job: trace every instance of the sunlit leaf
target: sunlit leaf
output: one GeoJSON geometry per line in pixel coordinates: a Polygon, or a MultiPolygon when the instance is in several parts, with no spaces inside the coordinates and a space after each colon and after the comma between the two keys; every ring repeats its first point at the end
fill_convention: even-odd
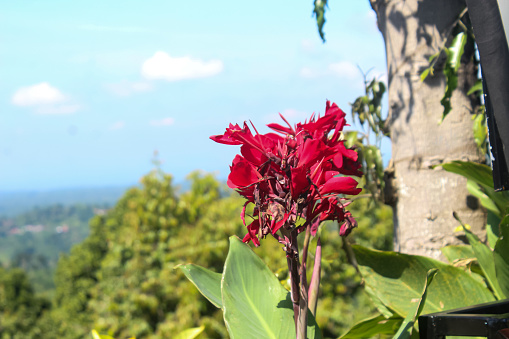
{"type": "Polygon", "coordinates": [[[356,324],[345,334],[340,337],[342,339],[361,339],[375,337],[378,335],[390,335],[396,333],[398,329],[401,325],[404,318],[398,317],[386,319],[383,315],[379,315],[374,317],[364,320],[356,324]]]}

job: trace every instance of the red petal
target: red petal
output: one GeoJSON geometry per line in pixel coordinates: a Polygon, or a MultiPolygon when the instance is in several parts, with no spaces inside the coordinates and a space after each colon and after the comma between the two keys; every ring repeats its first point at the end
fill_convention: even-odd
{"type": "Polygon", "coordinates": [[[299,166],[310,166],[325,156],[326,145],[323,141],[314,139],[307,139],[304,144],[299,150],[299,166]]]}
{"type": "Polygon", "coordinates": [[[241,188],[249,185],[257,181],[261,177],[254,167],[254,166],[240,156],[238,154],[235,158],[231,167],[231,172],[228,178],[227,183],[230,188],[241,188]]]}
{"type": "Polygon", "coordinates": [[[324,184],[319,190],[322,195],[331,193],[340,194],[344,194],[355,195],[359,194],[362,190],[361,188],[356,188],[357,184],[358,184],[356,180],[350,177],[333,177],[324,184]]]}
{"type": "Polygon", "coordinates": [[[291,129],[287,127],[285,127],[276,123],[270,123],[272,124],[268,124],[267,126],[275,131],[279,132],[283,134],[293,134],[291,129]]]}

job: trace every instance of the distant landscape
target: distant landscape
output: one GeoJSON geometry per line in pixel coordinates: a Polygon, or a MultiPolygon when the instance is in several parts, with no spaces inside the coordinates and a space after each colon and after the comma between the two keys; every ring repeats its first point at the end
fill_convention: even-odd
{"type": "Polygon", "coordinates": [[[54,274],[60,255],[69,252],[72,246],[83,241],[89,235],[89,221],[94,215],[103,214],[114,205],[127,189],[127,187],[101,187],[97,188],[81,188],[44,191],[0,192],[0,267],[9,268],[21,268],[25,271],[36,293],[49,296],[54,292],[54,274]]]}
{"type": "Polygon", "coordinates": [[[46,191],[28,191],[0,192],[0,216],[13,216],[17,214],[25,212],[35,207],[45,207],[58,204],[68,206],[78,204],[86,204],[112,205],[121,197],[128,187],[126,186],[114,186],[110,187],[82,188],[74,188],[46,191]]]}

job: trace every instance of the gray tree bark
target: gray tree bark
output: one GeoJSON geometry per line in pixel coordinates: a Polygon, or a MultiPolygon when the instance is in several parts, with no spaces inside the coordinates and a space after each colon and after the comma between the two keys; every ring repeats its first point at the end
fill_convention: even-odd
{"type": "Polygon", "coordinates": [[[439,61],[434,74],[421,83],[420,75],[429,65],[428,57],[441,50],[465,4],[462,0],[371,0],[371,4],[377,15],[378,25],[385,41],[388,73],[389,115],[389,126],[392,142],[392,184],[395,233],[395,250],[411,254],[417,254],[442,259],[440,247],[461,242],[454,234],[453,229],[460,224],[451,216],[454,210],[464,222],[470,224],[474,232],[484,238],[485,212],[474,197],[470,196],[466,187],[466,180],[459,176],[431,166],[454,160],[483,161],[484,156],[477,151],[473,138],[471,117],[477,108],[476,99],[465,94],[475,82],[477,70],[471,58],[466,57],[459,72],[458,87],[451,98],[452,110],[443,123],[439,124],[443,111],[440,101],[445,91],[446,82],[439,61]]]}

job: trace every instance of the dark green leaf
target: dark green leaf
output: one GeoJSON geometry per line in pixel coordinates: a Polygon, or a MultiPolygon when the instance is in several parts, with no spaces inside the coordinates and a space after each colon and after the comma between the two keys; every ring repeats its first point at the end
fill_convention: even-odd
{"type": "Polygon", "coordinates": [[[317,25],[319,34],[323,42],[325,42],[324,32],[323,31],[323,27],[325,23],[325,9],[327,6],[327,0],[315,0],[314,3],[314,8],[313,12],[316,18],[317,25]]]}
{"type": "Polygon", "coordinates": [[[505,298],[509,298],[509,215],[506,215],[503,219],[500,224],[500,228],[501,236],[497,242],[493,253],[497,278],[501,289],[505,297],[505,298]]]}

